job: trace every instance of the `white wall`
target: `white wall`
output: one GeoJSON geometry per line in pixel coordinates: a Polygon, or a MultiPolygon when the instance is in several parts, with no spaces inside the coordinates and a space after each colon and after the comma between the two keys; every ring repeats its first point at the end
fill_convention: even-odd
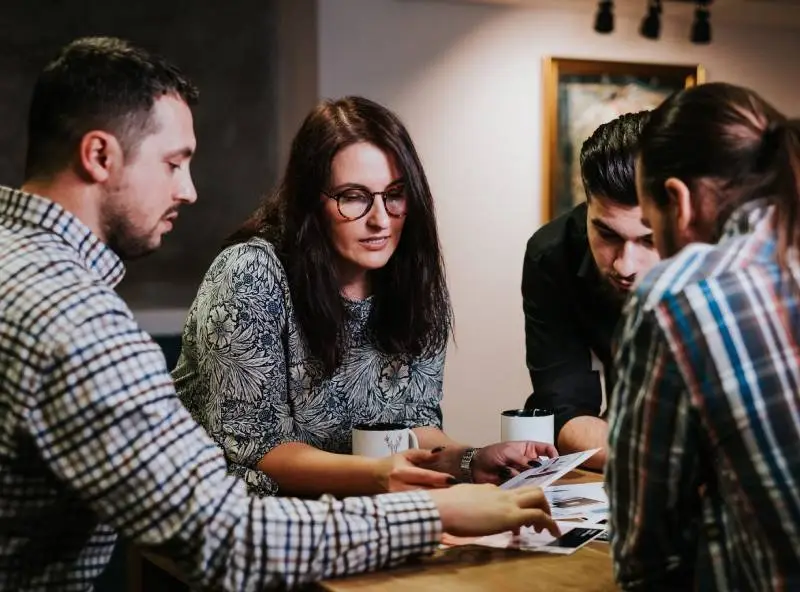
{"type": "Polygon", "coordinates": [[[796,61],[800,43],[791,31],[734,24],[716,24],[711,46],[692,45],[688,40],[689,22],[666,19],[659,42],[638,37],[639,19],[618,14],[615,34],[604,36],[592,32],[593,10],[523,7],[486,6],[388,0],[319,0],[319,91],[323,98],[362,93],[395,109],[407,124],[421,154],[433,188],[455,312],[457,346],[450,349],[446,368],[444,409],[447,431],[457,439],[483,444],[499,438],[499,410],[521,405],[531,390],[524,359],[524,334],[520,292],[521,266],[526,240],[539,225],[541,158],[540,68],[543,55],[641,61],[705,64],[710,80],[725,80],[753,86],[780,109],[797,114],[799,72],[796,61]]]}
{"type": "Polygon", "coordinates": [[[276,59],[275,69],[277,93],[277,111],[275,121],[275,131],[278,155],[277,169],[281,175],[288,159],[292,140],[306,115],[315,105],[318,98],[318,69],[317,0],[272,0],[277,20],[276,59]]]}

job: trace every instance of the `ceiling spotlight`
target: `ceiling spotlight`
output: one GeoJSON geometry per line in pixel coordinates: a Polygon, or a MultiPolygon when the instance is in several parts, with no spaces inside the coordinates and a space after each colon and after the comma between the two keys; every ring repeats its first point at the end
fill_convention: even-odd
{"type": "Polygon", "coordinates": [[[646,16],[642,21],[640,28],[640,32],[643,37],[650,39],[658,39],[660,34],[660,16],[662,11],[661,0],[649,0],[648,5],[648,11],[646,16]]]}
{"type": "Polygon", "coordinates": [[[695,17],[691,31],[691,42],[698,44],[707,44],[711,42],[712,32],[711,33],[710,12],[708,5],[711,3],[711,0],[697,0],[697,4],[695,12],[695,17]]]}
{"type": "Polygon", "coordinates": [[[613,0],[600,0],[594,26],[594,30],[600,33],[609,33],[613,31],[614,27],[613,4],[613,0]]]}

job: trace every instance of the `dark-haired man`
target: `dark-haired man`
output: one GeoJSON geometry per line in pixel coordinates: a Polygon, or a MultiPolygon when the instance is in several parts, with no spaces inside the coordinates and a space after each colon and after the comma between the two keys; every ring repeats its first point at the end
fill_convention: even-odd
{"type": "MultiPolygon", "coordinates": [[[[179,402],[159,347],[140,329],[114,288],[124,273],[123,259],[139,256],[157,248],[177,217],[179,208],[197,199],[188,166],[195,147],[191,108],[198,92],[174,66],[118,39],[94,38],[72,42],[44,69],[35,86],[30,111],[26,180],[21,190],[0,187],[0,548],[0,590],[88,590],[107,563],[117,534],[173,557],[198,588],[238,590],[293,586],[329,576],[378,568],[436,548],[442,530],[479,534],[534,524],[555,529],[540,489],[511,493],[489,486],[460,485],[449,489],[337,500],[327,495],[318,501],[249,498],[243,482],[227,475],[223,454],[179,402]]],[[[445,486],[448,476],[424,470],[427,476],[445,486]]]]}
{"type": "Polygon", "coordinates": [[[800,244],[798,229],[800,120],[789,120],[752,90],[724,83],[708,83],[680,91],[657,107],[643,133],[637,163],[637,185],[644,223],[653,228],[655,245],[664,260],[645,276],[626,303],[615,345],[616,383],[609,410],[610,432],[606,484],[610,505],[611,545],[615,576],[621,590],[800,591],[800,244]]]}
{"type": "Polygon", "coordinates": [[[634,167],[638,138],[648,117],[648,111],[623,115],[599,127],[583,144],[580,157],[581,173],[587,201],[537,230],[528,243],[524,261],[522,287],[526,340],[526,357],[534,391],[526,403],[526,407],[553,407],[555,411],[555,443],[562,454],[594,448],[602,449],[585,464],[590,467],[603,468],[608,430],[605,415],[606,369],[610,368],[612,335],[619,319],[623,301],[638,277],[658,261],[651,230],[642,224],[636,193],[634,167]]]}

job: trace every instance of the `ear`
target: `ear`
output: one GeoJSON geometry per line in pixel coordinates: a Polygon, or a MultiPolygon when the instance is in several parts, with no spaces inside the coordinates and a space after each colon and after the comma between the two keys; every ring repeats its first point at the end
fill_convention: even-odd
{"type": "Polygon", "coordinates": [[[692,207],[691,194],[687,185],[679,179],[674,177],[670,177],[665,181],[664,186],[669,202],[670,209],[673,210],[677,230],[684,232],[688,230],[692,223],[694,215],[692,207]]]}
{"type": "Polygon", "coordinates": [[[92,181],[98,183],[106,182],[116,171],[121,170],[124,164],[124,156],[122,148],[115,136],[107,132],[94,130],[87,133],[82,137],[79,147],[79,158],[78,162],[80,173],[92,181]]]}

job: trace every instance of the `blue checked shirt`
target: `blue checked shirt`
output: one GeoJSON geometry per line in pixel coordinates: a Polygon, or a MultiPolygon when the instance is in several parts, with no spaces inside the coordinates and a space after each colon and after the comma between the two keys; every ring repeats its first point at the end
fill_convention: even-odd
{"type": "Polygon", "coordinates": [[[294,585],[333,576],[379,568],[434,549],[441,535],[438,512],[427,493],[415,492],[338,501],[328,495],[317,501],[248,497],[243,482],[227,475],[223,454],[178,401],[159,347],[138,327],[127,307],[113,290],[124,274],[123,263],[76,218],[47,199],[0,187],[0,509],[0,591],[87,590],[106,565],[118,533],[143,546],[173,557],[197,587],[240,591],[294,585]]]}
{"type": "Polygon", "coordinates": [[[609,454],[606,475],[611,508],[612,548],[617,579],[624,589],[773,590],[800,590],[800,318],[800,259],[793,251],[788,270],[779,268],[771,210],[763,201],[742,206],[728,222],[718,245],[692,245],[645,276],[626,306],[616,358],[617,378],[610,416],[609,454]]]}

